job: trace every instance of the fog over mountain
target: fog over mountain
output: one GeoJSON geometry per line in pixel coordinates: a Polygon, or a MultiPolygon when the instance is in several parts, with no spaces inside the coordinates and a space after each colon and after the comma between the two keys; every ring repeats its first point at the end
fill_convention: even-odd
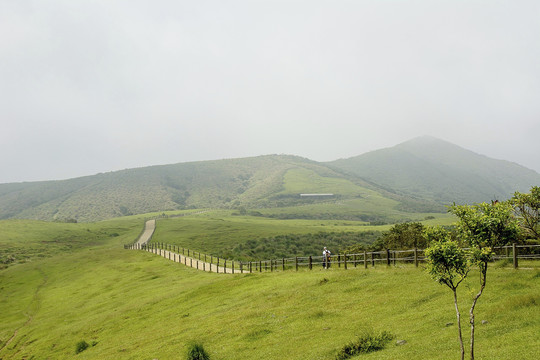
{"type": "Polygon", "coordinates": [[[321,162],[356,156],[428,134],[492,158],[506,160],[540,171],[540,120],[540,69],[538,62],[540,51],[540,2],[536,0],[415,1],[333,0],[252,1],[248,0],[78,1],[58,0],[36,1],[0,1],[0,183],[62,179],[151,165],[249,157],[265,154],[294,154],[321,162]]]}

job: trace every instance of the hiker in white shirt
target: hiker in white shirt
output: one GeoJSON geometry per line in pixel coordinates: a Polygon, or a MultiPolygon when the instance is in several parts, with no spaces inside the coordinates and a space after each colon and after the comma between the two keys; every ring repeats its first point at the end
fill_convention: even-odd
{"type": "Polygon", "coordinates": [[[330,263],[331,257],[330,258],[331,252],[325,247],[324,246],[323,255],[323,267],[326,269],[330,267],[330,263]]]}

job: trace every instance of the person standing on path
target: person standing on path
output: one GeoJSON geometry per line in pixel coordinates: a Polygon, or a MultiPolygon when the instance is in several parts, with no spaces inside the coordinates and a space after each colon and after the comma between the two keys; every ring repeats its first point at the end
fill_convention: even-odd
{"type": "Polygon", "coordinates": [[[326,248],[328,247],[324,247],[323,252],[323,267],[326,269],[330,267],[330,260],[331,252],[326,248]]]}

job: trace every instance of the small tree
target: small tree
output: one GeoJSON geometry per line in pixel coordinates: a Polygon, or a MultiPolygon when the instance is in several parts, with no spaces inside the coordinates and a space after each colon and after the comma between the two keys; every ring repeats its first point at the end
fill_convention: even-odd
{"type": "Polygon", "coordinates": [[[515,191],[512,201],[514,205],[516,214],[521,219],[520,224],[524,230],[524,234],[530,238],[540,240],[540,186],[533,186],[529,194],[523,194],[515,191]]]}
{"type": "Polygon", "coordinates": [[[423,224],[416,222],[409,223],[403,223],[397,224],[391,227],[388,232],[383,233],[381,238],[377,242],[376,246],[380,248],[393,249],[399,249],[422,248],[426,245],[423,235],[424,228],[423,224]]]}
{"type": "Polygon", "coordinates": [[[474,359],[474,332],[475,328],[474,313],[476,304],[486,285],[488,264],[491,260],[493,254],[492,249],[496,246],[503,246],[517,239],[519,234],[519,227],[517,219],[513,215],[514,210],[511,202],[496,202],[490,204],[484,203],[473,205],[454,205],[450,207],[450,212],[457,216],[459,220],[457,228],[459,235],[471,248],[471,254],[472,262],[477,265],[480,271],[480,287],[479,291],[473,298],[472,305],[469,312],[471,329],[471,340],[470,349],[471,359],[474,359]]]}
{"type": "Polygon", "coordinates": [[[441,227],[430,227],[425,230],[425,237],[429,245],[424,252],[427,262],[427,270],[434,280],[449,287],[453,291],[455,309],[457,317],[458,331],[461,354],[461,359],[463,360],[465,354],[462,334],[460,314],[458,306],[457,288],[463,280],[467,277],[470,267],[465,250],[460,247],[456,241],[452,240],[449,231],[441,227]]]}

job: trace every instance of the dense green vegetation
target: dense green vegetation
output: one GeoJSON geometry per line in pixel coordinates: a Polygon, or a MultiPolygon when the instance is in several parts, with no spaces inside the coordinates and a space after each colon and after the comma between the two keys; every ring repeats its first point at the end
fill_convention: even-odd
{"type": "Polygon", "coordinates": [[[353,245],[363,245],[367,247],[375,241],[380,236],[380,232],[372,231],[364,231],[362,232],[320,232],[312,234],[279,235],[267,238],[255,239],[234,246],[231,251],[224,254],[224,257],[246,261],[266,259],[275,259],[299,256],[300,257],[304,256],[319,255],[322,248],[326,246],[337,253],[341,253],[347,248],[353,245]]]}

